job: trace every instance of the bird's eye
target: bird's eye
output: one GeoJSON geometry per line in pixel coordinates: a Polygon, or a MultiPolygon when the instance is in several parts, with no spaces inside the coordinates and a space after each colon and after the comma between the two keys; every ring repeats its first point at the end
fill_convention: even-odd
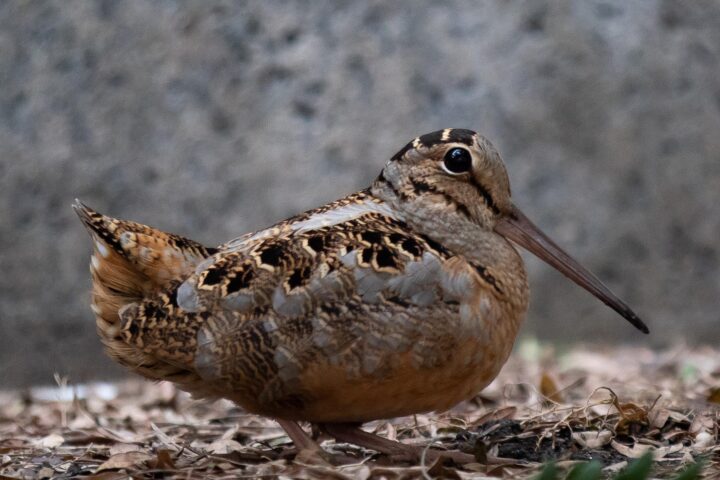
{"type": "Polygon", "coordinates": [[[466,172],[470,170],[472,166],[472,159],[470,154],[466,149],[460,148],[453,148],[446,153],[443,162],[443,166],[446,171],[451,174],[458,174],[466,172]]]}

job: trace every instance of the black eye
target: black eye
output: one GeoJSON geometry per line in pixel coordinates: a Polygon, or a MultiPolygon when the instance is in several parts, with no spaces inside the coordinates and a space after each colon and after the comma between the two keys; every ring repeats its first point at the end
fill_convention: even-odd
{"type": "Polygon", "coordinates": [[[472,166],[472,159],[470,154],[466,149],[460,148],[453,148],[446,153],[443,161],[445,169],[452,174],[458,174],[466,172],[470,170],[472,166]]]}

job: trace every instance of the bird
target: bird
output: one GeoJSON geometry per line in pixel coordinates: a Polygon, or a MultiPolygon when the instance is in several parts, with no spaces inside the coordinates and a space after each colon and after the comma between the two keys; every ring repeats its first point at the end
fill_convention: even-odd
{"type": "MultiPolygon", "coordinates": [[[[365,422],[447,409],[476,395],[496,377],[509,356],[528,307],[530,287],[518,246],[528,250],[609,306],[642,332],[650,332],[641,319],[597,278],[550,239],[512,203],[509,177],[498,150],[482,135],[467,129],[448,128],[416,137],[391,157],[370,187],[213,248],[145,225],[104,216],[76,200],[73,207],[92,238],[92,304],[98,333],[110,358],[150,380],[167,380],[198,398],[227,398],[248,412],[276,419],[299,450],[324,451],[298,422],[308,422],[335,439],[389,455],[419,459],[420,449],[360,429],[365,422]]],[[[452,451],[454,459],[470,461],[474,457],[452,451]]],[[[435,457],[449,453],[430,449],[435,457]]]]}

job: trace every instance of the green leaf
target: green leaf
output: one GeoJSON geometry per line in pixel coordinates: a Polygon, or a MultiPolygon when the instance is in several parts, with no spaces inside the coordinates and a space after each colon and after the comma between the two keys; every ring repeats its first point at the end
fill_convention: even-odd
{"type": "Polygon", "coordinates": [[[646,480],[649,475],[653,460],[652,452],[647,452],[641,457],[633,462],[615,477],[615,480],[646,480]]]}
{"type": "Polygon", "coordinates": [[[704,462],[701,460],[694,463],[686,468],[681,472],[678,475],[674,480],[694,480],[699,479],[702,472],[704,462]]]}
{"type": "Polygon", "coordinates": [[[535,480],[557,480],[558,476],[558,471],[556,465],[553,463],[547,463],[544,467],[540,473],[535,480]]]}
{"type": "Polygon", "coordinates": [[[595,480],[599,479],[601,475],[602,465],[596,461],[576,465],[570,472],[566,478],[566,480],[595,480]]]}

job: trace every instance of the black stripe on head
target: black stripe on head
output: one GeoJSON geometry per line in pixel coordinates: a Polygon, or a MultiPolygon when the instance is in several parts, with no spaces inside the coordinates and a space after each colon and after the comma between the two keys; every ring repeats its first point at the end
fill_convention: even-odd
{"type": "Polygon", "coordinates": [[[404,155],[411,149],[413,148],[413,143],[412,141],[407,144],[392,157],[391,156],[391,161],[397,161],[401,160],[404,155]]]}
{"type": "Polygon", "coordinates": [[[444,130],[439,130],[420,136],[419,141],[424,147],[428,148],[438,144],[443,143],[442,138],[444,130]]]}
{"type": "Polygon", "coordinates": [[[446,193],[439,190],[433,186],[421,180],[411,179],[414,190],[418,193],[424,193],[428,192],[434,194],[441,195],[448,204],[454,205],[457,211],[469,218],[472,217],[467,207],[463,204],[459,203],[451,196],[446,193]]]}
{"type": "Polygon", "coordinates": [[[444,129],[428,133],[417,138],[407,144],[391,158],[391,161],[398,161],[410,150],[413,148],[416,140],[421,147],[428,148],[436,145],[446,143],[461,143],[472,147],[476,133],[467,129],[444,129]]]}
{"type": "Polygon", "coordinates": [[[462,143],[469,146],[472,146],[474,137],[476,133],[470,130],[464,129],[451,129],[447,138],[447,142],[452,143],[462,143]]]}
{"type": "Polygon", "coordinates": [[[499,215],[500,211],[489,192],[483,185],[477,182],[475,178],[471,176],[469,179],[470,183],[473,185],[483,198],[488,208],[492,210],[495,215],[499,215]]]}

